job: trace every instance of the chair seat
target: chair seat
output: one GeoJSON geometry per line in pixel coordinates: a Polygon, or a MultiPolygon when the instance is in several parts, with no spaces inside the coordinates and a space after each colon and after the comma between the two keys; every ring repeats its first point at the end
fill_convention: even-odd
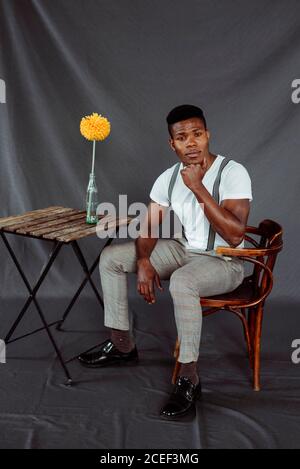
{"type": "Polygon", "coordinates": [[[208,307],[220,307],[228,305],[236,306],[240,306],[248,303],[254,301],[256,296],[255,291],[255,285],[251,276],[245,278],[240,286],[231,292],[212,296],[208,297],[204,297],[200,299],[201,306],[208,307]]]}

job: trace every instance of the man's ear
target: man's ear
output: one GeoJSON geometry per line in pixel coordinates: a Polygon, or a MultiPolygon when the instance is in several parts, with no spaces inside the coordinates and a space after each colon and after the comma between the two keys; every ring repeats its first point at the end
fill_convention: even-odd
{"type": "Polygon", "coordinates": [[[211,131],[207,130],[206,129],[207,139],[210,140],[210,132],[211,131]]]}
{"type": "Polygon", "coordinates": [[[172,138],[170,136],[169,139],[169,144],[173,151],[175,151],[174,142],[172,138]]]}

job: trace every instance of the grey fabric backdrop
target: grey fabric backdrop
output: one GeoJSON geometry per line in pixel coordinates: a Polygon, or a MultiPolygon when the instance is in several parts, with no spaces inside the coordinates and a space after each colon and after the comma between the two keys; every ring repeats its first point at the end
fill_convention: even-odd
{"type": "MultiPolygon", "coordinates": [[[[51,205],[63,205],[83,209],[91,158],[91,145],[80,136],[79,125],[81,117],[92,112],[100,112],[109,118],[112,124],[111,136],[97,147],[96,171],[101,200],[118,203],[118,194],[128,194],[129,203],[136,201],[147,202],[152,183],[161,172],[175,162],[174,154],[168,147],[165,117],[170,108],[181,103],[194,103],[204,108],[212,135],[211,150],[229,156],[246,165],[252,179],[254,198],[249,222],[255,224],[264,218],[274,218],[283,224],[285,247],[276,267],[276,282],[273,296],[298,300],[299,263],[296,254],[299,250],[299,137],[300,106],[291,101],[291,82],[299,76],[300,18],[300,3],[296,0],[245,1],[157,0],[115,0],[111,2],[99,0],[0,0],[1,52],[0,77],[6,81],[7,104],[0,104],[1,206],[0,215],[4,216],[51,205]]],[[[33,276],[47,248],[31,241],[18,242],[22,258],[33,276]]],[[[0,280],[4,296],[14,296],[17,292],[11,264],[6,261],[2,247],[0,280]]],[[[56,294],[65,294],[70,284],[67,269],[74,260],[66,253],[52,273],[56,280],[64,272],[64,282],[57,282],[56,294]]],[[[83,247],[93,255],[100,240],[83,247]]]]}
{"type": "MultiPolygon", "coordinates": [[[[291,82],[300,76],[300,4],[298,0],[211,1],[181,0],[0,0],[1,63],[0,77],[6,81],[7,103],[0,105],[0,217],[52,205],[83,208],[91,160],[91,145],[80,136],[79,127],[80,117],[95,111],[106,115],[112,123],[111,136],[97,147],[96,173],[101,200],[117,203],[119,194],[128,194],[129,203],[136,201],[148,202],[150,189],[156,177],[176,161],[167,143],[166,115],[170,108],[182,103],[198,104],[205,109],[212,136],[211,149],[243,163],[251,174],[254,197],[249,223],[256,224],[264,218],[273,218],[283,225],[285,245],[275,268],[275,287],[267,304],[263,335],[262,390],[258,395],[251,390],[249,365],[243,349],[240,327],[235,318],[220,314],[219,318],[205,321],[200,358],[203,398],[196,421],[189,423],[162,423],[158,417],[159,407],[167,397],[173,363],[172,353],[176,332],[171,301],[167,288],[149,314],[149,306],[136,295],[134,276],[130,282],[131,308],[134,313],[137,344],[142,360],[136,369],[82,370],[76,362],[70,364],[72,373],[81,383],[70,390],[61,386],[64,377],[45,334],[9,346],[8,364],[0,366],[0,448],[259,448],[300,447],[299,368],[291,362],[291,341],[299,335],[299,182],[299,138],[300,106],[291,101],[291,82]]],[[[78,303],[67,324],[68,334],[56,334],[64,357],[71,356],[108,337],[97,304],[93,296],[78,303]]],[[[81,278],[81,272],[69,251],[65,248],[40,294],[52,301],[41,301],[51,319],[60,314],[81,278]]],[[[26,295],[26,291],[4,249],[0,244],[1,337],[11,324],[26,295]]],[[[50,248],[39,241],[17,239],[12,242],[33,282],[50,248]]],[[[103,243],[95,237],[80,243],[89,260],[94,258],[103,243]]],[[[38,328],[41,324],[35,313],[31,320],[38,328]]]]}

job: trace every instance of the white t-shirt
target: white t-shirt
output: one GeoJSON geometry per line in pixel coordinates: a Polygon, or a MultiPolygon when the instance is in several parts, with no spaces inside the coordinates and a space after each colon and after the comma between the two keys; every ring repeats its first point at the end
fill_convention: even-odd
{"type": "MultiPolygon", "coordinates": [[[[171,198],[171,206],[183,226],[186,239],[186,249],[195,249],[206,250],[208,240],[210,223],[204,214],[202,206],[197,200],[194,194],[184,183],[180,171],[183,167],[182,162],[174,186],[171,198]]],[[[220,197],[219,204],[226,199],[248,199],[252,201],[251,181],[248,173],[243,165],[232,160],[231,159],[222,172],[219,190],[220,197]]],[[[155,202],[166,207],[170,206],[168,196],[168,192],[170,180],[176,165],[174,165],[161,174],[156,180],[150,193],[150,198],[155,202]]],[[[220,165],[224,157],[219,154],[202,179],[203,184],[210,194],[212,194],[214,182],[217,176],[220,165]]],[[[218,246],[229,246],[227,242],[216,232],[214,248],[218,246]]],[[[243,242],[237,247],[243,247],[245,242],[243,242]]]]}

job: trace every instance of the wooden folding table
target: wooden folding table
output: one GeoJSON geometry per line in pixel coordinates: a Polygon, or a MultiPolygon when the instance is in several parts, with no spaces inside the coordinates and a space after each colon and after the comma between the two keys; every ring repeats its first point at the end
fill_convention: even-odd
{"type": "MultiPolygon", "coordinates": [[[[99,261],[102,250],[112,242],[113,238],[109,236],[90,268],[89,268],[77,241],[88,236],[96,235],[96,225],[86,224],[86,212],[70,208],[56,206],[32,211],[19,215],[0,219],[0,235],[29,293],[28,298],[5,338],[6,344],[16,341],[45,329],[56,352],[57,356],[67,378],[67,385],[72,385],[72,379],[70,374],[52,333],[50,327],[56,325],[57,329],[60,329],[85,285],[89,282],[102,308],[103,308],[103,301],[93,281],[91,276],[99,261]],[[85,275],[83,280],[67,307],[61,319],[52,323],[48,323],[36,297],[38,291],[46,277],[52,265],[63,245],[71,245],[85,275]],[[9,242],[7,234],[43,240],[53,244],[49,257],[42,269],[40,276],[32,288],[9,242]],[[12,339],[13,335],[32,301],[44,326],[19,337],[12,339]]],[[[120,226],[130,223],[130,218],[114,220],[114,225],[110,224],[109,229],[114,228],[117,233],[120,226]]],[[[107,229],[104,224],[102,228],[107,229]]]]}

